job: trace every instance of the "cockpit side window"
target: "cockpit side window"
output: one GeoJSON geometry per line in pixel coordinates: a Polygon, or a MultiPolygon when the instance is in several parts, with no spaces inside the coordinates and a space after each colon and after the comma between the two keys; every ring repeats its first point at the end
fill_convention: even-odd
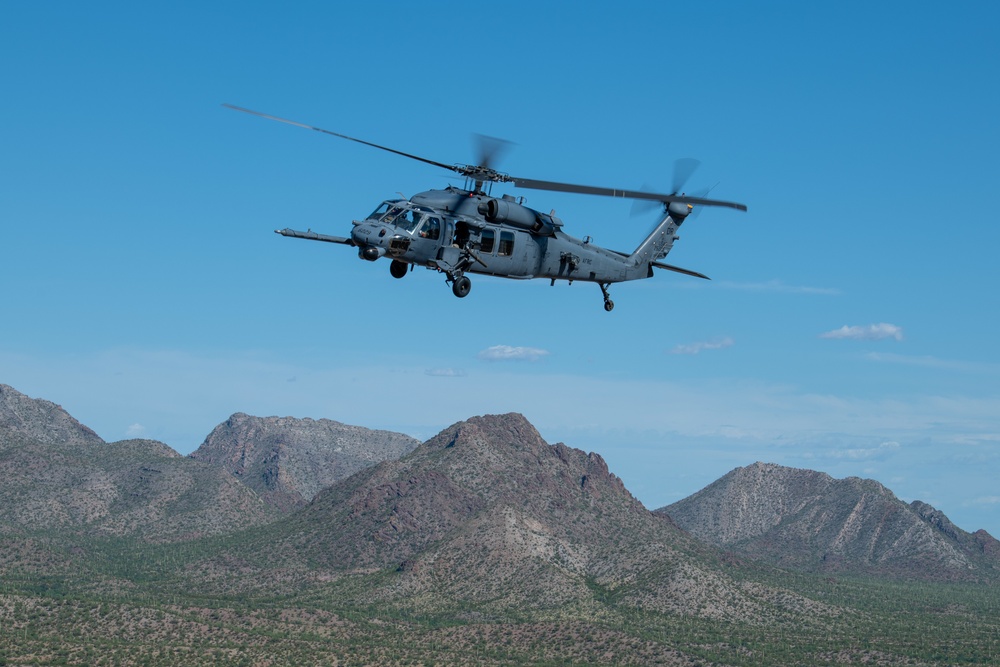
{"type": "Polygon", "coordinates": [[[402,211],[395,220],[394,223],[397,227],[408,232],[412,232],[417,228],[422,218],[414,211],[402,211]]]}
{"type": "Polygon", "coordinates": [[[424,223],[420,229],[420,237],[436,240],[440,239],[441,228],[441,224],[439,219],[435,217],[426,217],[424,223]]]}

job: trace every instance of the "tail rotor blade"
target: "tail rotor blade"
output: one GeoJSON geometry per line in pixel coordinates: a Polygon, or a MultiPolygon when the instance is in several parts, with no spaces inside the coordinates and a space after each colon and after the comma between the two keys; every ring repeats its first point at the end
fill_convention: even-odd
{"type": "Polygon", "coordinates": [[[673,187],[672,194],[678,194],[683,190],[684,186],[693,174],[696,169],[700,166],[700,161],[693,158],[680,158],[674,162],[673,187]]]}
{"type": "MultiPolygon", "coordinates": [[[[634,199],[630,211],[630,217],[638,217],[646,215],[655,210],[662,208],[662,204],[658,201],[646,199],[634,199]]],[[[653,187],[645,182],[640,189],[641,191],[654,192],[653,187]]]]}

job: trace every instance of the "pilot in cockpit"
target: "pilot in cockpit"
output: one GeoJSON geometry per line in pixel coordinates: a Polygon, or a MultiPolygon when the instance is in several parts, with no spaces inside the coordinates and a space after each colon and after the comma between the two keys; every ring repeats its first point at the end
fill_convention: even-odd
{"type": "Polygon", "coordinates": [[[440,223],[437,218],[425,218],[425,221],[420,231],[420,237],[436,240],[440,237],[440,223]]]}

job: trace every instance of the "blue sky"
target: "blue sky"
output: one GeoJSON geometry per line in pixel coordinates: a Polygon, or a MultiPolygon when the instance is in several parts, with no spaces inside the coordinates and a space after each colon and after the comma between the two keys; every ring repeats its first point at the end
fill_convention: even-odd
{"type": "MultiPolygon", "coordinates": [[[[521,411],[552,441],[598,452],[651,509],[681,499],[733,469],[758,460],[880,480],[905,500],[925,499],[966,529],[1000,534],[1000,357],[997,353],[1000,233],[994,196],[1000,177],[998,6],[994,3],[622,3],[612,6],[548,3],[351,3],[65,3],[5,3],[0,8],[0,258],[5,286],[0,339],[0,382],[58,403],[109,441],[134,436],[160,439],[186,454],[233,412],[333,419],[427,438],[455,421],[486,413],[521,411]],[[668,261],[712,276],[712,282],[672,274],[612,287],[616,310],[605,314],[598,287],[475,277],[470,297],[456,300],[439,274],[421,270],[396,282],[384,263],[363,263],[351,249],[278,237],[271,230],[287,226],[341,235],[385,198],[459,183],[452,174],[358,145],[223,109],[224,101],[309,123],[447,163],[473,161],[472,132],[515,141],[500,167],[515,176],[624,188],[669,187],[673,160],[691,155],[703,161],[690,189],[718,184],[711,196],[747,203],[749,213],[711,209],[686,224],[668,261]]],[[[631,252],[656,221],[631,215],[628,201],[519,190],[540,210],[556,209],[570,233],[631,252]]]]}

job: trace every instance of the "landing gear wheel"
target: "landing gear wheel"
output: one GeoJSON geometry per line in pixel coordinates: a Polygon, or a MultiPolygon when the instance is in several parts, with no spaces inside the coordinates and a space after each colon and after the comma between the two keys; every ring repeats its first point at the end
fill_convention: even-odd
{"type": "Polygon", "coordinates": [[[406,274],[409,268],[407,263],[396,260],[392,260],[390,267],[390,272],[393,277],[399,279],[403,278],[406,274]]]}
{"type": "Polygon", "coordinates": [[[599,283],[604,299],[604,309],[608,312],[612,311],[614,307],[614,303],[611,299],[608,290],[608,286],[611,284],[603,284],[599,283]]]}
{"type": "Polygon", "coordinates": [[[460,276],[454,280],[452,287],[454,295],[459,298],[463,298],[468,295],[471,289],[471,280],[465,276],[460,276]]]}

